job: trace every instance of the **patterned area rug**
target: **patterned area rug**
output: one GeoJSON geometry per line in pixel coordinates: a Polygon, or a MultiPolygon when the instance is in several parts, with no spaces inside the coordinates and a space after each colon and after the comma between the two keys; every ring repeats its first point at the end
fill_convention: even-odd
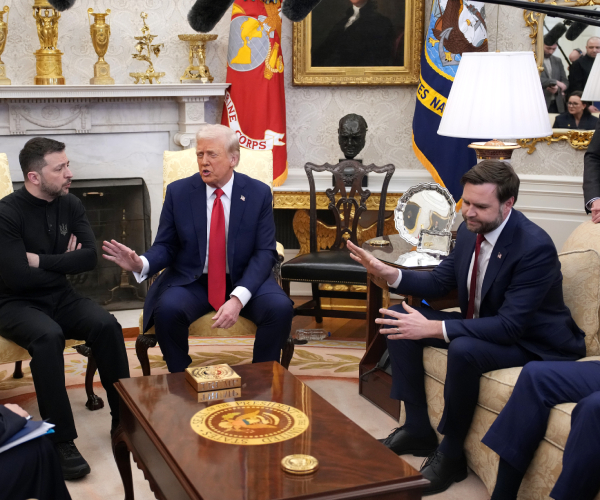
{"type": "MultiPolygon", "coordinates": [[[[308,344],[296,346],[289,370],[295,375],[305,377],[358,379],[358,364],[365,351],[365,342],[324,340],[322,341],[312,341],[308,344]]],[[[226,363],[232,365],[251,363],[254,338],[203,338],[190,338],[190,355],[192,359],[192,366],[200,366],[226,363]]],[[[23,365],[24,378],[20,379],[12,378],[14,364],[0,365],[0,400],[35,392],[28,360],[23,365]]],[[[67,386],[79,385],[84,383],[87,360],[73,349],[67,349],[65,353],[65,377],[67,386]]],[[[142,376],[141,367],[135,352],[135,341],[125,341],[131,377],[142,376]]],[[[158,346],[149,350],[152,374],[169,373],[158,346]]],[[[97,373],[94,380],[99,382],[99,377],[97,373]]]]}

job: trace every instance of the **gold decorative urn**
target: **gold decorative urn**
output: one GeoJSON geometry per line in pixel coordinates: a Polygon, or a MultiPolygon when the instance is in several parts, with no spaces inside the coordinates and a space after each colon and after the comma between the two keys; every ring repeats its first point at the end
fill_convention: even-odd
{"type": "Polygon", "coordinates": [[[88,8],[88,19],[90,23],[90,32],[94,49],[98,56],[98,60],[94,66],[94,77],[90,79],[90,84],[99,85],[114,85],[114,80],[110,75],[110,67],[104,58],[108,48],[110,35],[110,25],[106,23],[106,17],[112,12],[108,8],[105,13],[94,13],[92,8],[88,8]],[[94,23],[91,23],[90,15],[94,17],[94,23]]]}
{"type": "Polygon", "coordinates": [[[40,41],[41,48],[34,53],[36,60],[36,75],[34,78],[34,85],[65,85],[65,79],[62,73],[62,62],[61,57],[64,54],[57,49],[58,33],[58,24],[61,14],[56,10],[45,0],[34,0],[33,12],[33,16],[36,22],[38,36],[40,41]]]}
{"type": "Polygon", "coordinates": [[[214,34],[197,34],[189,35],[185,34],[183,35],[178,35],[179,39],[189,43],[189,65],[180,78],[180,82],[189,82],[212,83],[214,79],[210,73],[208,66],[206,64],[206,42],[216,40],[218,35],[214,34]]]}
{"type": "Polygon", "coordinates": [[[2,54],[4,50],[6,43],[8,27],[7,20],[8,22],[8,14],[9,10],[10,10],[8,6],[4,6],[4,7],[0,12],[0,85],[10,85],[11,83],[10,79],[7,78],[4,64],[1,59],[2,54]],[[7,18],[6,23],[3,18],[3,17],[6,12],[7,18]]]}

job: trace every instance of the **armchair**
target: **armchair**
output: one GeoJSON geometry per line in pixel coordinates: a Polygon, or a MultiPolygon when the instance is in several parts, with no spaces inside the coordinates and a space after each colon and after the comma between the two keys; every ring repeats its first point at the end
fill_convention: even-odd
{"type": "MultiPolygon", "coordinates": [[[[88,399],[85,405],[88,409],[92,411],[103,408],[104,404],[101,398],[94,394],[93,387],[93,380],[97,367],[95,360],[89,347],[85,346],[83,341],[70,340],[66,340],[65,346],[67,349],[73,347],[81,354],[88,358],[85,380],[85,388],[88,399]]],[[[22,361],[32,359],[28,351],[0,335],[0,364],[15,363],[15,369],[13,373],[13,378],[18,379],[23,377],[22,361]]],[[[0,199],[13,192],[12,184],[7,157],[5,153],[0,153],[0,199]]]]}
{"type": "MultiPolygon", "coordinates": [[[[166,194],[167,185],[171,182],[190,176],[198,172],[198,167],[195,148],[179,151],[165,151],[163,159],[163,201],[166,194]]],[[[245,174],[263,182],[272,188],[273,162],[272,151],[255,151],[241,148],[240,162],[234,171],[245,174]]],[[[256,325],[249,320],[240,316],[234,326],[228,329],[211,329],[213,312],[211,312],[198,319],[189,326],[189,336],[240,337],[254,336],[256,332],[256,325]]],[[[140,317],[140,333],[136,342],[136,352],[141,365],[144,377],[151,374],[148,352],[149,348],[156,346],[157,341],[153,326],[147,332],[143,333],[143,313],[140,317]]],[[[281,365],[288,369],[294,351],[293,340],[289,337],[282,351],[281,365]]],[[[280,283],[279,270],[283,257],[283,246],[277,242],[279,261],[274,268],[275,277],[280,283]]]]}
{"type": "Polygon", "coordinates": [[[332,317],[358,319],[366,319],[366,312],[341,310],[326,310],[321,308],[321,297],[366,300],[366,293],[355,291],[338,291],[339,285],[344,285],[349,288],[355,285],[367,286],[367,274],[365,268],[352,259],[346,247],[347,239],[358,245],[359,223],[360,216],[367,210],[366,203],[371,193],[368,189],[362,189],[362,178],[369,173],[385,173],[379,204],[376,234],[368,237],[382,236],[384,231],[384,217],[388,185],[395,170],[395,166],[390,164],[380,167],[373,165],[365,166],[354,160],[345,160],[335,165],[326,164],[318,166],[308,162],[305,166],[310,188],[310,252],[299,256],[283,264],[281,270],[283,287],[289,297],[291,281],[311,282],[312,288],[312,300],[294,309],[295,315],[314,316],[319,324],[323,317],[332,317]],[[321,172],[326,171],[332,173],[336,184],[333,189],[327,189],[326,194],[329,199],[329,209],[333,213],[336,224],[335,240],[327,251],[320,251],[317,247],[317,235],[318,229],[316,192],[313,172],[321,172]],[[319,284],[333,284],[332,290],[322,290],[319,284]]]}

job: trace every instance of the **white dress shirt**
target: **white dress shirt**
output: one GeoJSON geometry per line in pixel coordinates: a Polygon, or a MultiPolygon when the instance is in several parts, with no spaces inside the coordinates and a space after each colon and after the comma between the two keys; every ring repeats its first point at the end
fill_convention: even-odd
{"type": "MultiPolygon", "coordinates": [[[[216,196],[215,192],[217,188],[206,185],[206,203],[207,233],[206,258],[203,273],[208,275],[209,249],[210,229],[213,206],[216,196]]],[[[226,245],[227,245],[232,193],[234,178],[235,174],[233,174],[230,180],[221,188],[223,192],[221,199],[224,211],[225,221],[225,225],[226,245]]],[[[245,287],[238,286],[232,291],[231,296],[236,296],[244,307],[252,297],[251,292],[245,287]]],[[[140,257],[143,262],[143,267],[141,273],[133,272],[134,276],[139,283],[148,278],[149,264],[148,260],[142,255],[140,257]]],[[[229,265],[226,258],[226,273],[229,274],[229,265]]]]}
{"type": "MultiPolygon", "coordinates": [[[[481,243],[480,252],[478,258],[478,268],[477,272],[474,311],[473,318],[478,318],[481,301],[481,291],[485,275],[493,249],[501,233],[509,220],[512,209],[502,224],[492,231],[488,233],[484,234],[485,240],[481,243]]],[[[470,268],[467,278],[467,295],[470,295],[470,287],[473,268],[473,264],[475,253],[474,251],[471,259],[470,268]]],[[[398,277],[392,284],[388,284],[390,288],[397,288],[401,282],[402,276],[402,271],[398,270],[398,277]]],[[[442,324],[444,338],[447,342],[451,342],[446,333],[445,320],[442,324]]]]}
{"type": "Polygon", "coordinates": [[[351,25],[359,18],[360,14],[360,8],[359,8],[354,5],[353,6],[352,5],[354,11],[351,17],[350,17],[345,25],[344,29],[346,29],[351,25]]]}

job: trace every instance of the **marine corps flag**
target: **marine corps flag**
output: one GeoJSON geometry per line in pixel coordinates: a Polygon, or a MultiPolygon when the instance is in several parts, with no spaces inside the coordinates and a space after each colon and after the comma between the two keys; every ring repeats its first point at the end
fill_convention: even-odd
{"type": "Polygon", "coordinates": [[[226,93],[222,118],[222,124],[229,126],[238,134],[241,147],[257,150],[273,150],[273,168],[274,186],[282,185],[287,177],[286,124],[285,98],[283,72],[284,68],[281,50],[281,2],[265,4],[262,0],[256,1],[235,0],[232,7],[232,17],[229,36],[227,81],[232,84],[226,93]]]}
{"type": "Polygon", "coordinates": [[[463,52],[488,52],[488,45],[484,3],[466,0],[433,0],[432,11],[425,45],[421,60],[421,72],[413,123],[413,149],[418,159],[431,174],[435,181],[449,190],[455,200],[460,200],[462,193],[460,179],[464,173],[477,163],[475,152],[467,147],[473,140],[439,136],[437,132],[450,90],[463,52]]]}

